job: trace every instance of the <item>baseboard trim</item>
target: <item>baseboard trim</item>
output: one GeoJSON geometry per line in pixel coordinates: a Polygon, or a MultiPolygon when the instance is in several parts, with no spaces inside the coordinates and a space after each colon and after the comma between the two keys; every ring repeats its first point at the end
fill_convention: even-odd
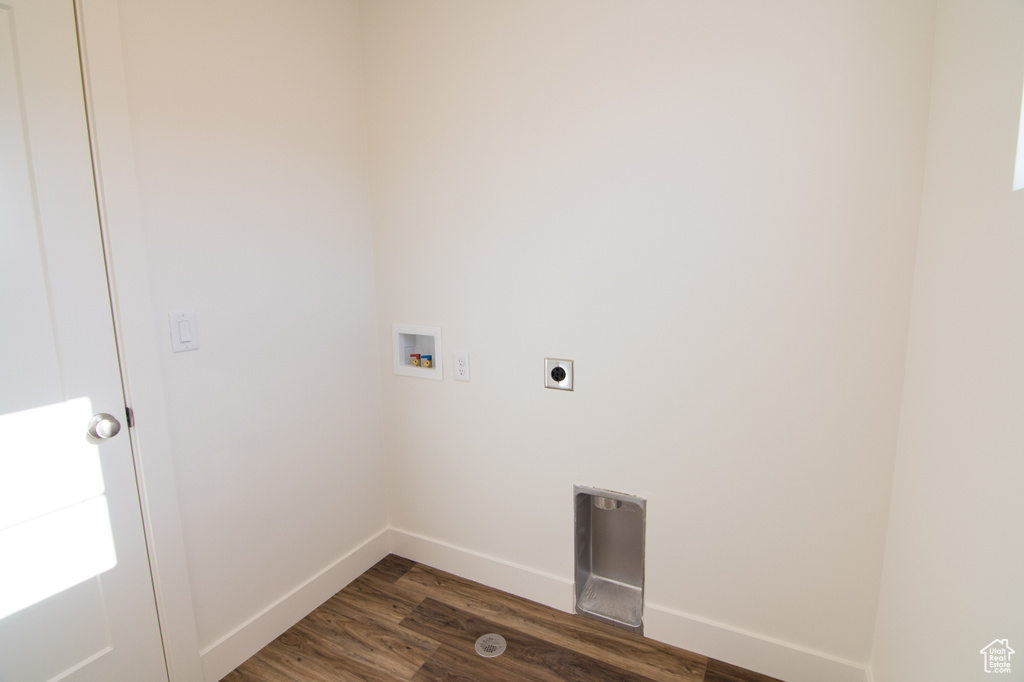
{"type": "Polygon", "coordinates": [[[547,573],[403,530],[391,528],[392,552],[406,558],[566,612],[571,612],[573,608],[573,585],[572,581],[547,573]]]}
{"type": "Polygon", "coordinates": [[[656,604],[646,603],[645,608],[645,634],[656,640],[789,682],[865,682],[866,668],[860,664],[727,625],[711,621],[656,604]]]}
{"type": "Polygon", "coordinates": [[[200,652],[204,681],[209,682],[218,681],[336,593],[390,552],[390,529],[384,529],[349,552],[232,631],[200,652]]]}
{"type": "MultiPolygon", "coordinates": [[[[390,527],[379,532],[200,653],[205,682],[216,682],[309,613],[389,553],[397,555],[566,612],[572,612],[573,598],[571,580],[407,531],[390,527]]],[[[644,619],[646,637],[790,682],[873,682],[872,670],[864,665],[746,631],[652,603],[646,603],[644,619]]]]}
{"type": "MultiPolygon", "coordinates": [[[[654,604],[648,603],[645,608],[645,635],[650,638],[790,682],[870,682],[869,672],[863,665],[745,631],[654,604]]],[[[572,582],[563,578],[403,530],[391,528],[391,551],[401,556],[570,613],[573,607],[572,582]]]]}

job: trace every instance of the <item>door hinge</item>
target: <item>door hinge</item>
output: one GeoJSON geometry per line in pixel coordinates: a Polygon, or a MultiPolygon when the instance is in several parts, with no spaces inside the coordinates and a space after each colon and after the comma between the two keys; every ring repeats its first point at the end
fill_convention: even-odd
{"type": "Polygon", "coordinates": [[[128,428],[131,428],[135,426],[134,410],[130,407],[126,406],[125,408],[127,424],[128,428]]]}

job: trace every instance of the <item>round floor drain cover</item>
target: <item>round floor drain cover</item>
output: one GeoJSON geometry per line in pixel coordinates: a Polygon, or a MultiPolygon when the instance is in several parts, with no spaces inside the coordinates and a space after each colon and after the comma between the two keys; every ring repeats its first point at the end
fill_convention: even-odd
{"type": "Polygon", "coordinates": [[[500,635],[491,633],[482,636],[475,642],[475,650],[480,656],[489,658],[500,656],[506,650],[506,640],[500,635]]]}

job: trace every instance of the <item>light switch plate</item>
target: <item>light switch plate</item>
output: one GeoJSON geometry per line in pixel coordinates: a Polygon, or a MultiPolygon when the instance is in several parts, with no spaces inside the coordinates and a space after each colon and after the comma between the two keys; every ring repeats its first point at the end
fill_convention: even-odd
{"type": "Polygon", "coordinates": [[[555,389],[573,391],[573,361],[561,359],[545,358],[545,387],[555,389]]]}
{"type": "Polygon", "coordinates": [[[199,343],[195,311],[175,311],[168,314],[171,335],[172,349],[175,353],[198,349],[199,343]]]}

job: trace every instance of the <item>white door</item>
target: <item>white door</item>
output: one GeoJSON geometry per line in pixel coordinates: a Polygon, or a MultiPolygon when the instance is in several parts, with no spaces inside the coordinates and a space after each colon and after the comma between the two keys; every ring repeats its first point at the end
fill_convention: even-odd
{"type": "Polygon", "coordinates": [[[167,681],[124,406],[91,165],[73,0],[0,0],[0,682],[74,681],[143,682],[167,681]],[[105,413],[112,417],[92,426],[92,416],[105,413]],[[121,432],[113,436],[114,420],[121,423],[121,432]]]}

